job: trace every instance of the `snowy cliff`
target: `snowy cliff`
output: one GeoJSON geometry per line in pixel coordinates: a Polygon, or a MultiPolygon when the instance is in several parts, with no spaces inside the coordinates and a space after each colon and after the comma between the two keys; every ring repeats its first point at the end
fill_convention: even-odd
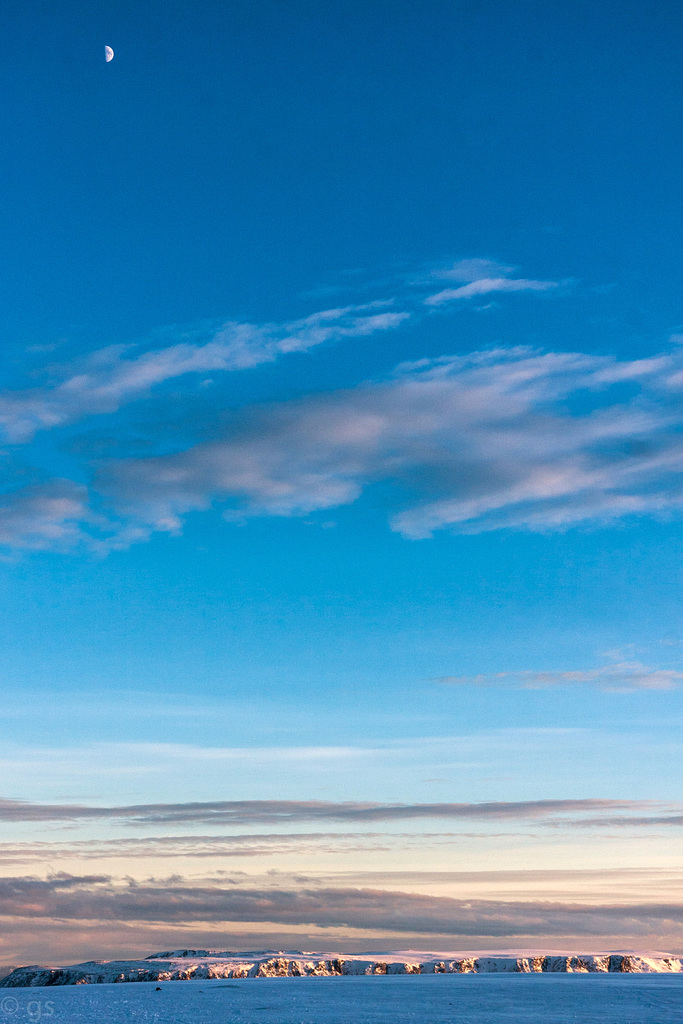
{"type": "Polygon", "coordinates": [[[539,954],[519,956],[465,956],[451,958],[446,954],[393,953],[377,954],[371,959],[361,955],[276,951],[243,954],[201,950],[177,950],[153,955],[144,960],[114,961],[93,961],[66,967],[30,966],[16,968],[0,982],[3,988],[152,981],[199,980],[222,978],[251,978],[362,975],[470,973],[596,973],[680,973],[683,969],[683,958],[632,954],[549,955],[539,954]]]}

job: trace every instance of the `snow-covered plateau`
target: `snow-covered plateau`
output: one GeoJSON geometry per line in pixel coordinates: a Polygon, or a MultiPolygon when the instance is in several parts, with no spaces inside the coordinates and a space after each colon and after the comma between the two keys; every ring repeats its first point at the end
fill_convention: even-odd
{"type": "Polygon", "coordinates": [[[184,949],[154,954],[143,960],[91,961],[69,966],[25,966],[17,968],[0,981],[1,988],[37,987],[132,982],[204,981],[212,979],[394,975],[528,973],[620,973],[639,974],[683,972],[683,957],[632,953],[552,954],[538,952],[498,955],[439,953],[418,953],[411,950],[368,954],[346,954],[272,950],[246,953],[184,949]]]}

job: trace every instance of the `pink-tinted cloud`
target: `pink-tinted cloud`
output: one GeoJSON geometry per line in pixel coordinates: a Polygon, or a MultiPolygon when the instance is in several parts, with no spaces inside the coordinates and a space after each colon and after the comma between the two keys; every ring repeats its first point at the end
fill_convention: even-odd
{"type": "Polygon", "coordinates": [[[577,353],[541,353],[517,348],[423,361],[404,366],[389,379],[264,408],[244,411],[220,438],[169,456],[126,460],[106,466],[99,484],[124,516],[159,530],[178,530],[187,511],[207,508],[215,501],[227,502],[232,515],[299,515],[350,503],[376,481],[391,481],[397,488],[391,526],[406,537],[423,538],[444,527],[467,533],[502,528],[558,530],[582,523],[604,524],[630,516],[666,514],[683,506],[683,410],[668,383],[683,361],[681,353],[628,363],[577,353]],[[627,379],[631,393],[610,391],[627,379]]]}
{"type": "Polygon", "coordinates": [[[615,692],[628,692],[640,690],[670,690],[683,686],[683,672],[669,669],[658,669],[635,662],[621,662],[586,670],[502,672],[472,676],[446,676],[435,679],[438,683],[460,686],[471,686],[516,687],[526,689],[544,689],[559,686],[590,685],[598,689],[615,692]]]}
{"type": "Polygon", "coordinates": [[[38,430],[54,428],[90,415],[114,412],[123,405],[148,394],[152,389],[165,382],[188,374],[249,369],[287,354],[306,351],[331,340],[365,336],[397,327],[409,316],[408,312],[381,308],[385,302],[325,310],[299,320],[282,324],[227,323],[212,333],[208,341],[190,340],[132,355],[125,347],[115,346],[89,354],[78,368],[66,367],[54,385],[0,393],[0,426],[9,442],[29,441],[38,430]]]}

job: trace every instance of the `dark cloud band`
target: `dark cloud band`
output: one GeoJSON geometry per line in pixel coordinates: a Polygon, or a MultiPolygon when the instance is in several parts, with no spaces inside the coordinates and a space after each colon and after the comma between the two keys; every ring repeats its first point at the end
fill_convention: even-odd
{"type": "Polygon", "coordinates": [[[248,922],[300,927],[339,928],[432,935],[511,937],[546,935],[603,935],[620,931],[635,935],[663,931],[680,931],[683,925],[683,905],[675,902],[585,905],[578,903],[466,900],[386,890],[347,888],[256,889],[190,885],[182,879],[154,883],[126,884],[101,876],[59,876],[43,879],[24,877],[0,879],[0,913],[3,917],[73,921],[134,922],[178,924],[248,922]]]}

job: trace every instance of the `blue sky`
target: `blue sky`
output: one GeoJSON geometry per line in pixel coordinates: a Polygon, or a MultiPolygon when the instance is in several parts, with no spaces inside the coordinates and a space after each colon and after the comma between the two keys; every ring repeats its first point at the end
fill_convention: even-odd
{"type": "MultiPolygon", "coordinates": [[[[1,760],[8,806],[0,870],[9,877],[64,870],[79,878],[96,859],[110,879],[161,871],[159,821],[132,824],[129,812],[91,821],[46,811],[18,814],[17,807],[169,805],[200,801],[327,801],[327,831],[339,800],[434,807],[410,821],[424,864],[394,836],[379,873],[367,836],[351,855],[353,822],[291,854],[276,845],[238,861],[253,886],[269,885],[267,871],[310,871],[321,886],[342,864],[352,886],[373,875],[379,888],[430,887],[425,871],[501,869],[644,871],[643,894],[661,896],[653,872],[681,870],[676,845],[683,679],[680,612],[683,337],[681,294],[681,16],[674,4],[447,2],[188,2],[27,4],[7,0],[0,14],[0,78],[5,101],[0,219],[6,254],[0,277],[3,322],[0,673],[8,722],[1,760]],[[546,800],[640,802],[612,808],[609,823],[590,802],[534,833],[451,838],[448,805],[546,800]],[[125,864],[115,858],[115,837],[130,839],[125,864]]],[[[219,922],[129,921],[87,938],[87,884],[74,911],[73,938],[52,936],[47,904],[40,939],[24,912],[8,907],[4,959],[116,952],[184,944],[322,941],[309,920],[292,933],[279,921],[219,922]]],[[[237,824],[185,820],[173,869],[217,886],[227,861],[211,846],[237,824]]],[[[589,942],[683,946],[678,909],[662,921],[619,924],[589,942]]],[[[342,923],[324,943],[418,945],[431,930],[409,935],[397,916],[396,928],[342,923]]],[[[521,943],[508,919],[494,932],[464,932],[484,947],[521,943]]],[[[549,923],[523,941],[575,941],[549,923]]],[[[597,877],[590,899],[604,903],[612,889],[597,877]]],[[[460,882],[452,878],[438,892],[453,899],[460,882]]],[[[471,946],[456,930],[441,942],[471,946]]],[[[310,827],[301,808],[292,832],[310,827]]]]}

